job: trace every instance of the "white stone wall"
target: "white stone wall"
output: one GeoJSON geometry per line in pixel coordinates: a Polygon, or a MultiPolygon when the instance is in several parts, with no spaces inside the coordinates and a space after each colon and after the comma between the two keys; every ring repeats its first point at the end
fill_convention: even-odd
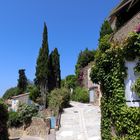
{"type": "Polygon", "coordinates": [[[127,61],[126,60],[125,65],[128,69],[127,70],[127,78],[125,80],[125,92],[126,104],[131,107],[140,107],[140,102],[136,101],[139,100],[140,100],[140,99],[137,94],[133,91],[132,92],[132,87],[136,80],[140,75],[134,73],[134,69],[138,61],[138,59],[134,60],[136,61],[127,61]]]}
{"type": "Polygon", "coordinates": [[[14,99],[12,101],[12,105],[11,109],[14,111],[17,111],[19,103],[19,101],[14,99]]]}

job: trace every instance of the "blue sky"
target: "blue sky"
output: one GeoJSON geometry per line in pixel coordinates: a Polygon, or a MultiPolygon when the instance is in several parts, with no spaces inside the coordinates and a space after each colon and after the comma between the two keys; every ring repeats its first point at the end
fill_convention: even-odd
{"type": "Polygon", "coordinates": [[[60,54],[61,64],[61,72],[62,78],[70,74],[74,74],[75,66],[79,52],[87,47],[90,49],[96,49],[97,47],[100,27],[104,20],[108,16],[110,12],[116,5],[121,0],[1,0],[0,3],[0,95],[1,97],[7,88],[13,87],[17,85],[18,73],[18,69],[22,68],[26,69],[26,75],[28,79],[33,80],[35,72],[36,61],[38,54],[40,46],[41,48],[43,25],[45,21],[47,23],[48,29],[49,45],[50,51],[56,47],[58,48],[60,54]]]}

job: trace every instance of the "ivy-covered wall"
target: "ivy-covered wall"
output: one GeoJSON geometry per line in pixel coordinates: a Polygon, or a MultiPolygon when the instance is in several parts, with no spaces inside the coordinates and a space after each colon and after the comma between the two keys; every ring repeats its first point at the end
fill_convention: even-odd
{"type": "MultiPolygon", "coordinates": [[[[91,78],[93,82],[101,85],[102,94],[101,105],[101,111],[102,115],[101,122],[101,132],[102,140],[139,140],[140,138],[140,108],[133,107],[129,107],[126,105],[125,92],[125,85],[124,80],[127,76],[127,69],[125,66],[125,61],[133,61],[137,58],[140,58],[140,34],[136,33],[132,33],[122,44],[116,44],[112,42],[109,42],[109,38],[108,35],[101,39],[99,43],[99,48],[96,54],[95,59],[95,63],[92,69],[91,76],[91,78]]],[[[140,84],[136,86],[134,85],[134,89],[136,92],[136,89],[140,89],[140,84]]],[[[140,70],[137,65],[135,68],[139,73],[140,71],[140,70]]]]}

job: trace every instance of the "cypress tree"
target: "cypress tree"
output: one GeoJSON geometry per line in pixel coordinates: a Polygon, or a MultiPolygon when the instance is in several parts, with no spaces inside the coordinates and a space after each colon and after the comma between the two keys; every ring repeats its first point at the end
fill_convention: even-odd
{"type": "Polygon", "coordinates": [[[48,80],[49,84],[48,82],[49,86],[49,92],[55,88],[55,77],[54,79],[55,75],[54,77],[54,71],[52,63],[52,58],[53,60],[52,55],[53,57],[53,51],[52,51],[49,56],[49,71],[50,69],[49,82],[48,80]]]}
{"type": "Polygon", "coordinates": [[[19,75],[18,84],[17,86],[19,90],[19,93],[17,94],[21,94],[26,91],[27,87],[28,84],[26,75],[25,74],[25,70],[24,69],[20,69],[19,71],[19,75]]]}
{"type": "Polygon", "coordinates": [[[35,73],[36,77],[35,82],[41,93],[43,105],[45,106],[46,104],[46,97],[48,90],[48,85],[49,69],[49,53],[48,40],[48,36],[47,27],[45,23],[44,24],[44,29],[43,34],[42,47],[40,48],[39,55],[37,59],[36,71],[36,75],[35,73]]]}
{"type": "Polygon", "coordinates": [[[50,57],[50,62],[49,60],[50,64],[50,72],[51,72],[49,80],[49,84],[50,90],[54,89],[55,88],[60,88],[61,82],[61,78],[60,63],[60,56],[58,52],[57,48],[55,48],[54,51],[51,52],[50,57]]]}
{"type": "Polygon", "coordinates": [[[58,52],[58,50],[56,47],[53,52],[52,59],[53,57],[52,64],[53,67],[54,71],[55,87],[57,88],[60,88],[61,82],[61,76],[60,63],[60,56],[58,52]]]}

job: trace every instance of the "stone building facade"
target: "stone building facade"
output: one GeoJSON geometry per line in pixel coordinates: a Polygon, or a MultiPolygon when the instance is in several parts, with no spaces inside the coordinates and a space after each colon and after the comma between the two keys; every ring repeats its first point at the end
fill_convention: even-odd
{"type": "Polygon", "coordinates": [[[113,41],[118,42],[122,42],[128,37],[129,33],[135,31],[140,25],[140,0],[122,0],[120,4],[115,8],[114,8],[109,17],[109,21],[114,32],[113,37],[113,41]]]}
{"type": "Polygon", "coordinates": [[[140,12],[139,12],[135,15],[133,15],[135,16],[131,19],[117,31],[115,33],[113,36],[113,40],[116,42],[117,40],[117,42],[121,42],[128,37],[129,33],[135,31],[138,27],[140,24],[140,12]]]}
{"type": "Polygon", "coordinates": [[[91,63],[90,63],[85,67],[81,70],[83,75],[83,78],[82,83],[83,87],[87,88],[88,89],[92,87],[93,87],[94,84],[93,83],[90,78],[90,74],[93,63],[92,61],[91,63]]]}
{"type": "Polygon", "coordinates": [[[92,62],[90,63],[85,67],[81,70],[82,76],[83,74],[82,78],[82,82],[81,85],[87,89],[88,89],[89,93],[89,102],[95,104],[93,105],[98,105],[99,107],[100,103],[101,93],[100,89],[100,85],[96,84],[91,81],[90,75],[92,67],[94,63],[95,62],[92,62]]]}

